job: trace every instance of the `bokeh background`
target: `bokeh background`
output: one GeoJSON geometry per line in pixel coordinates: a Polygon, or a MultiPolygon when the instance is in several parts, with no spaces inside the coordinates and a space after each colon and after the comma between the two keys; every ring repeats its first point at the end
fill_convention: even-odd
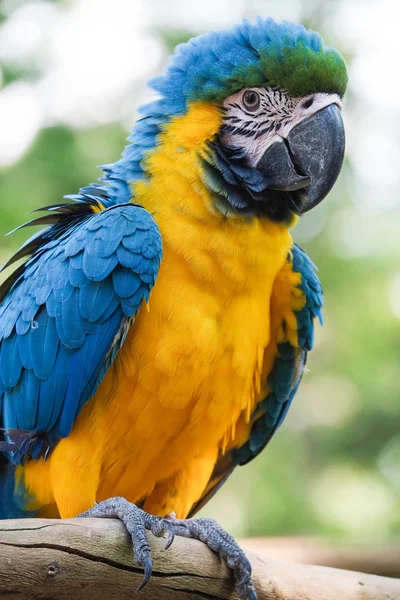
{"type": "Polygon", "coordinates": [[[317,327],[315,350],[309,359],[309,369],[287,419],[267,450],[246,468],[238,469],[204,511],[237,535],[326,534],[352,537],[388,537],[400,532],[400,231],[400,79],[398,75],[398,9],[396,0],[202,0],[196,3],[191,0],[3,0],[0,4],[0,258],[2,263],[26,236],[25,230],[4,238],[4,234],[26,220],[28,210],[59,201],[63,194],[73,193],[99,176],[95,166],[118,159],[138,106],[150,96],[144,81],[160,72],[175,44],[193,35],[259,15],[298,21],[321,32],[326,42],[339,48],[349,63],[350,84],[343,108],[348,140],[346,161],[340,179],[327,200],[303,218],[293,235],[319,266],[326,301],[324,329],[317,327]]]}

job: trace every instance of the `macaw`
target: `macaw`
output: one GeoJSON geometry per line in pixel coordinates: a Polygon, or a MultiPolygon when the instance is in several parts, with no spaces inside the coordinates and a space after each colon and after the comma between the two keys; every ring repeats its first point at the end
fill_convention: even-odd
{"type": "Polygon", "coordinates": [[[346,65],[337,51],[325,45],[319,35],[297,24],[258,19],[254,24],[246,21],[231,29],[208,33],[178,46],[165,73],[149,82],[160,97],[142,107],[120,160],[104,167],[101,179],[61,202],[39,209],[46,213],[26,224],[47,226],[29,239],[4,266],[27,257],[0,287],[0,343],[1,442],[0,513],[2,518],[97,516],[121,518],[131,534],[137,562],[145,567],[145,584],[152,570],[146,530],[171,541],[174,534],[198,537],[225,558],[236,576],[238,595],[256,598],[249,563],[235,541],[210,519],[192,519],[238,465],[244,465],[261,453],[285,418],[300,382],[313,340],[313,320],[321,317],[322,291],[311,260],[293,241],[290,232],[298,218],[320,202],[332,188],[341,168],[345,148],[341,104],[347,81],[346,65]]]}

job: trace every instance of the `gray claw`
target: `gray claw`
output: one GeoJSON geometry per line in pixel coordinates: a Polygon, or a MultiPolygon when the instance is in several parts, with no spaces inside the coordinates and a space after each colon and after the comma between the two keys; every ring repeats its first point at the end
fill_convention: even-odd
{"type": "Polygon", "coordinates": [[[165,550],[166,550],[170,547],[174,540],[175,534],[175,532],[173,524],[169,521],[168,520],[164,519],[166,530],[167,528],[167,541],[165,546],[165,550]]]}
{"type": "Polygon", "coordinates": [[[252,589],[248,591],[248,600],[258,600],[258,597],[256,591],[253,589],[252,589]]]}
{"type": "Polygon", "coordinates": [[[152,572],[152,558],[149,556],[144,559],[143,563],[144,571],[144,575],[143,579],[141,583],[136,590],[138,592],[144,588],[146,586],[150,579],[152,572]]]}

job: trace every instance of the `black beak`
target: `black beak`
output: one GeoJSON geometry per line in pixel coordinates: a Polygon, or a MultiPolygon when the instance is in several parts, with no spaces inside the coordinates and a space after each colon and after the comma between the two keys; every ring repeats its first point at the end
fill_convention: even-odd
{"type": "Polygon", "coordinates": [[[337,105],[332,104],[322,109],[293,128],[286,139],[284,138],[272,144],[266,151],[257,165],[257,170],[261,172],[267,180],[269,189],[288,192],[296,211],[302,214],[314,207],[324,199],[334,185],[342,166],[344,156],[345,144],[344,128],[340,110],[337,105]]]}

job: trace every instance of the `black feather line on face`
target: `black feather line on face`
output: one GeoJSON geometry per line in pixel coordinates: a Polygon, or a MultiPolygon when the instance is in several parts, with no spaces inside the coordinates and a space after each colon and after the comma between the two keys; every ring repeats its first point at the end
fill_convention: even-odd
{"type": "MultiPolygon", "coordinates": [[[[255,132],[262,129],[264,133],[272,132],[274,128],[277,132],[283,127],[289,123],[295,109],[299,102],[299,99],[295,99],[288,96],[280,90],[274,90],[270,88],[258,88],[257,91],[260,97],[260,109],[253,112],[249,112],[240,100],[228,102],[225,107],[226,111],[223,117],[223,122],[233,128],[231,129],[221,129],[221,134],[223,131],[231,134],[250,138],[252,134],[248,132],[252,131],[255,139],[261,136],[255,132]]],[[[236,140],[232,140],[232,144],[236,144],[236,140]]]]}

